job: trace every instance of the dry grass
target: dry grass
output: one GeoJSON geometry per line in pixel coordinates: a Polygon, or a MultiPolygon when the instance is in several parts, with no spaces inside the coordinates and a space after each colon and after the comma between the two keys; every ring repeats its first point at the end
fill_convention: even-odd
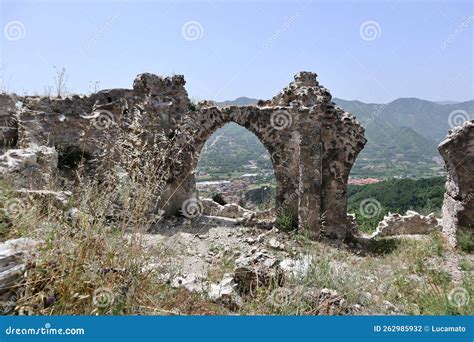
{"type": "MultiPolygon", "coordinates": [[[[454,292],[460,289],[474,299],[474,279],[472,273],[462,272],[460,279],[455,280],[446,264],[453,256],[453,252],[445,243],[437,233],[422,239],[407,238],[397,239],[396,249],[391,242],[384,243],[389,246],[389,251],[383,255],[358,256],[347,250],[339,249],[316,242],[305,241],[305,248],[312,257],[311,269],[305,277],[289,279],[284,286],[289,290],[280,295],[276,305],[273,297],[279,293],[273,288],[261,288],[255,297],[245,303],[241,313],[246,314],[273,314],[296,315],[327,314],[397,314],[430,315],[469,315],[474,313],[474,304],[471,300],[458,305],[450,298],[454,292]],[[322,288],[333,289],[344,298],[344,303],[334,310],[325,311],[317,297],[322,288]]],[[[462,253],[458,255],[464,268],[474,267],[462,253]]],[[[302,236],[299,240],[306,240],[302,236]]]]}
{"type": "MultiPolygon", "coordinates": [[[[122,226],[133,221],[130,217],[122,221],[113,221],[107,213],[110,209],[108,204],[109,194],[91,185],[82,189],[82,196],[76,196],[71,204],[81,211],[72,216],[48,203],[30,203],[26,214],[13,219],[8,233],[9,237],[25,236],[40,237],[45,241],[35,264],[30,265],[20,298],[17,303],[17,312],[27,314],[166,314],[230,314],[228,310],[208,300],[202,295],[190,293],[183,289],[173,289],[168,285],[158,280],[160,270],[146,271],[150,255],[140,239],[140,234],[125,234],[122,226]]],[[[394,244],[389,239],[383,243],[378,243],[378,255],[358,256],[348,250],[340,249],[309,240],[300,235],[294,237],[313,258],[310,272],[303,278],[288,279],[284,285],[289,290],[290,296],[275,304],[274,296],[280,295],[275,284],[260,288],[251,296],[247,296],[239,314],[376,314],[470,314],[474,313],[472,304],[458,307],[449,303],[449,294],[455,287],[463,287],[473,296],[472,260],[465,255],[459,255],[459,264],[463,270],[461,279],[455,283],[448,269],[443,267],[453,252],[436,233],[424,239],[397,239],[398,243],[394,244]],[[315,296],[321,288],[329,288],[337,291],[346,301],[339,311],[326,311],[315,296]],[[348,311],[350,307],[357,304],[361,306],[360,312],[348,311]],[[383,301],[388,301],[399,309],[394,309],[383,301]],[[387,249],[387,253],[381,253],[383,248],[387,249]]],[[[234,256],[231,250],[209,273],[210,280],[218,282],[223,274],[232,270],[234,256]]]]}
{"type": "MultiPolygon", "coordinates": [[[[99,160],[94,161],[93,170],[95,177],[86,177],[91,171],[91,166],[83,162],[75,172],[73,180],[75,192],[68,206],[71,210],[55,207],[52,202],[21,199],[21,208],[16,208],[15,215],[7,210],[1,210],[0,225],[2,239],[25,236],[36,238],[44,241],[37,258],[27,271],[25,283],[17,292],[18,301],[16,311],[25,314],[132,314],[155,294],[144,292],[157,282],[152,271],[144,271],[148,258],[138,235],[129,236],[124,232],[143,232],[155,221],[161,219],[156,214],[162,188],[183,147],[179,142],[157,135],[144,137],[138,115],[127,131],[104,131],[104,136],[96,142],[104,152],[99,160]]],[[[3,207],[10,201],[17,201],[12,190],[5,186],[2,190],[3,207]]],[[[50,187],[61,183],[67,186],[72,182],[69,178],[50,187]]],[[[159,303],[152,303],[155,309],[159,310],[159,303]]]]}

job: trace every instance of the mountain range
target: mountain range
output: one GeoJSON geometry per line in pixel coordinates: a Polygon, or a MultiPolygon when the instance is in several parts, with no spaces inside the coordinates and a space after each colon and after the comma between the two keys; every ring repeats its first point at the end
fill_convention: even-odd
{"type": "MultiPolygon", "coordinates": [[[[446,101],[435,102],[414,98],[400,98],[386,104],[366,103],[355,100],[350,101],[334,97],[334,102],[345,110],[353,114],[366,129],[365,135],[368,141],[364,149],[360,154],[350,175],[357,178],[372,177],[390,178],[395,177],[420,177],[442,175],[444,171],[442,160],[437,151],[437,146],[447,134],[451,127],[467,119],[474,119],[474,100],[462,102],[446,101]]],[[[252,150],[248,157],[260,159],[261,165],[267,165],[264,146],[258,146],[258,140],[251,132],[235,124],[228,124],[216,132],[209,140],[211,144],[218,135],[220,141],[202,154],[204,159],[200,164],[206,164],[205,160],[212,160],[217,166],[221,157],[226,159],[226,164],[229,164],[229,155],[225,150],[230,146],[238,146],[240,150],[252,150]]],[[[219,105],[249,105],[257,103],[257,99],[245,97],[240,97],[231,101],[218,102],[219,105]]],[[[239,157],[239,166],[243,161],[239,157]]]]}

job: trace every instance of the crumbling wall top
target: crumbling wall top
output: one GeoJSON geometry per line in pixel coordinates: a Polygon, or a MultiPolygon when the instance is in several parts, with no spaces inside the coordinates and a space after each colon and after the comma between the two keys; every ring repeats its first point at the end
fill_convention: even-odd
{"type": "Polygon", "coordinates": [[[311,72],[307,72],[303,71],[296,74],[293,81],[278,94],[271,99],[270,104],[274,106],[303,106],[310,107],[315,105],[319,105],[331,102],[332,97],[329,91],[325,88],[319,85],[316,78],[318,74],[311,72]]]}

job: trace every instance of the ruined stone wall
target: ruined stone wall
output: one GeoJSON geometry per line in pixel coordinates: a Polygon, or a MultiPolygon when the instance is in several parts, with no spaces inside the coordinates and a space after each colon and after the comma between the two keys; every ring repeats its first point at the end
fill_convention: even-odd
{"type": "Polygon", "coordinates": [[[4,94],[0,94],[0,146],[15,146],[17,142],[18,138],[18,128],[16,114],[18,110],[16,107],[17,97],[4,94]]]}
{"type": "Polygon", "coordinates": [[[75,96],[64,99],[54,99],[42,97],[24,97],[13,100],[6,98],[1,103],[0,118],[15,117],[14,124],[8,130],[10,140],[15,140],[20,147],[39,145],[55,146],[59,153],[59,161],[63,153],[74,147],[95,157],[101,156],[101,144],[96,143],[98,139],[113,139],[115,133],[129,130],[138,119],[145,133],[139,138],[147,140],[158,134],[162,135],[177,142],[182,152],[178,156],[161,197],[160,207],[169,215],[181,209],[182,203],[196,195],[194,172],[201,152],[208,138],[219,128],[229,122],[234,122],[246,128],[256,135],[270,153],[277,183],[276,208],[278,214],[291,215],[300,228],[309,231],[316,239],[322,234],[337,238],[344,238],[347,233],[347,178],[356,157],[366,142],[363,129],[353,116],[335,105],[331,100],[331,93],[317,82],[315,73],[301,71],[283,91],[268,101],[260,101],[257,106],[233,106],[219,107],[205,102],[195,107],[190,103],[182,76],[162,77],[150,74],[139,75],[134,82],[133,89],[118,89],[106,90],[87,96],[75,96]]]}
{"type": "Polygon", "coordinates": [[[43,145],[51,145],[60,148],[80,145],[82,149],[92,154],[98,153],[96,145],[84,138],[85,134],[90,134],[96,138],[100,139],[102,130],[126,130],[137,116],[143,116],[144,128],[151,132],[159,131],[168,134],[172,128],[188,110],[190,103],[184,87],[184,78],[180,76],[165,78],[149,74],[142,74],[135,79],[133,89],[118,89],[106,90],[87,96],[74,96],[64,99],[60,99],[45,97],[25,97],[19,99],[17,115],[18,119],[18,146],[26,147],[32,144],[43,145]]]}
{"type": "Polygon", "coordinates": [[[444,233],[452,245],[456,245],[456,235],[462,232],[471,234],[471,239],[474,233],[474,126],[474,121],[467,121],[461,126],[455,127],[441,143],[438,147],[440,153],[445,161],[446,167],[448,172],[448,176],[442,211],[443,215],[442,224],[444,233]]]}

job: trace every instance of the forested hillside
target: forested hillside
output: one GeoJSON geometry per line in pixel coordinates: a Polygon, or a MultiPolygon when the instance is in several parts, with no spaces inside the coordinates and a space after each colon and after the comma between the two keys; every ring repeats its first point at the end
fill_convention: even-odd
{"type": "Polygon", "coordinates": [[[355,214],[361,230],[372,231],[388,212],[404,214],[408,210],[413,210],[425,214],[433,212],[439,216],[443,200],[446,179],[443,177],[437,177],[416,180],[408,179],[395,179],[373,184],[359,186],[349,185],[348,192],[348,211],[355,214]],[[361,212],[361,202],[369,200],[375,211],[373,217],[364,217],[361,212]]]}

